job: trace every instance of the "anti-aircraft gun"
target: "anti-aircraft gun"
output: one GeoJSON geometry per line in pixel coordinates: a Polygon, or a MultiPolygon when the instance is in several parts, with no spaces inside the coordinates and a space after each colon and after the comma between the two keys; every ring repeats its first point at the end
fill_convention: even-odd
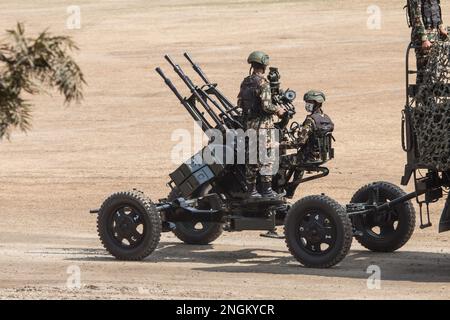
{"type": "Polygon", "coordinates": [[[185,243],[201,245],[210,243],[219,237],[223,231],[264,230],[262,236],[274,238],[285,238],[289,250],[299,262],[310,267],[330,267],[342,260],[350,249],[353,233],[350,219],[341,205],[325,195],[311,196],[302,199],[291,205],[288,200],[292,198],[299,184],[326,176],[329,171],[323,165],[334,157],[330,139],[323,145],[317,146],[321,158],[309,162],[304,156],[305,150],[294,144],[301,126],[291,118],[295,115],[294,101],[296,96],[293,90],[281,90],[280,85],[280,75],[277,69],[271,67],[268,78],[271,86],[273,103],[286,109],[285,117],[276,125],[279,130],[279,143],[284,145],[279,157],[279,170],[274,173],[273,187],[281,196],[256,200],[248,198],[248,190],[245,180],[245,148],[248,144],[242,110],[233,104],[205,74],[197,63],[185,52],[185,57],[204,84],[197,85],[168,54],[164,57],[190,92],[187,97],[183,96],[159,66],[156,71],[194,120],[198,123],[209,139],[209,144],[178,167],[170,176],[169,186],[171,191],[167,197],[154,203],[138,190],[116,193],[110,196],[99,209],[91,211],[98,214],[97,224],[100,238],[105,248],[118,259],[129,260],[141,260],[151,254],[158,244],[161,232],[172,232],[185,243]],[[284,236],[277,233],[275,228],[284,225],[284,236]]]}

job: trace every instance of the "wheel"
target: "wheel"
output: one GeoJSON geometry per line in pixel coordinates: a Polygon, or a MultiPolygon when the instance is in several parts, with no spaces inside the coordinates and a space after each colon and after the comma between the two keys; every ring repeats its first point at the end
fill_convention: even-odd
{"type": "MultiPolygon", "coordinates": [[[[410,200],[387,211],[374,214],[369,214],[352,217],[354,227],[360,234],[355,237],[360,244],[371,251],[380,252],[392,252],[400,248],[405,245],[412,235],[415,227],[415,210],[410,200]]],[[[359,189],[354,195],[351,200],[352,203],[359,203],[382,204],[400,197],[406,194],[400,187],[388,182],[374,182],[359,189]]]]}
{"type": "Polygon", "coordinates": [[[156,248],[160,240],[161,231],[162,225],[160,215],[155,206],[142,192],[134,190],[132,191],[115,193],[108,198],[102,205],[99,211],[97,222],[97,228],[100,239],[106,250],[117,259],[137,261],[145,258],[151,254],[156,248]]]}
{"type": "Polygon", "coordinates": [[[351,221],[343,207],[339,203],[328,197],[323,195],[321,196],[310,196],[297,201],[288,212],[285,221],[285,235],[287,247],[293,256],[302,264],[307,267],[322,268],[328,268],[333,266],[340,262],[349,252],[353,238],[351,221]]]}
{"type": "MultiPolygon", "coordinates": [[[[209,244],[219,238],[223,232],[222,224],[218,223],[204,222],[176,222],[176,227],[173,231],[174,235],[180,240],[187,244],[198,245],[205,245],[209,244]]],[[[179,190],[175,187],[170,193],[168,197],[168,201],[172,201],[180,196],[179,190]]],[[[211,189],[206,187],[201,193],[201,195],[206,195],[211,189]]],[[[203,209],[209,209],[207,208],[200,208],[203,209]]]]}

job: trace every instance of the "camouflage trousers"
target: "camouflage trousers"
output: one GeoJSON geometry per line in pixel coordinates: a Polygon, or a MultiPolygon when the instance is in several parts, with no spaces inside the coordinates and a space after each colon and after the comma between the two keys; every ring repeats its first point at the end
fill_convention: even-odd
{"type": "Polygon", "coordinates": [[[247,147],[246,168],[245,172],[247,184],[255,184],[259,173],[261,181],[262,182],[270,183],[272,181],[273,171],[273,164],[275,136],[275,131],[272,118],[267,119],[256,119],[247,121],[246,126],[247,132],[253,130],[257,141],[252,141],[251,138],[247,147]]]}
{"type": "MultiPolygon", "coordinates": [[[[416,84],[421,84],[423,81],[424,73],[429,60],[430,50],[425,50],[421,48],[422,42],[418,37],[413,35],[412,39],[413,43],[417,48],[415,48],[416,58],[417,73],[416,84]]],[[[439,29],[433,29],[431,30],[427,30],[426,33],[430,42],[434,42],[439,40],[439,29]]]]}

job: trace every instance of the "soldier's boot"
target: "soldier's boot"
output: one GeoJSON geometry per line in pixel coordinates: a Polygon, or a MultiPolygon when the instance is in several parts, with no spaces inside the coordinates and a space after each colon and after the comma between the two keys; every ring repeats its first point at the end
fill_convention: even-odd
{"type": "Polygon", "coordinates": [[[271,186],[273,184],[270,182],[263,182],[262,185],[262,197],[265,198],[274,198],[279,197],[279,194],[274,191],[271,186]]]}
{"type": "Polygon", "coordinates": [[[258,191],[256,187],[256,184],[250,184],[249,187],[249,198],[252,199],[261,199],[262,197],[262,196],[258,191]]]}

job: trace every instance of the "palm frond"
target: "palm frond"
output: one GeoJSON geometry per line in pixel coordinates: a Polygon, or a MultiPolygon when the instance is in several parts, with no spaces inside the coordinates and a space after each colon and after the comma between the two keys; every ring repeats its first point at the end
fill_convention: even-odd
{"type": "Polygon", "coordinates": [[[9,41],[0,44],[0,138],[9,136],[11,129],[17,127],[25,132],[30,128],[31,112],[31,105],[21,97],[24,92],[34,95],[53,88],[63,95],[66,103],[79,102],[83,99],[83,87],[86,83],[84,76],[79,66],[69,53],[79,50],[76,44],[70,37],[62,36],[53,36],[46,30],[42,32],[35,38],[26,37],[24,25],[19,22],[15,30],[7,30],[9,41]]]}

